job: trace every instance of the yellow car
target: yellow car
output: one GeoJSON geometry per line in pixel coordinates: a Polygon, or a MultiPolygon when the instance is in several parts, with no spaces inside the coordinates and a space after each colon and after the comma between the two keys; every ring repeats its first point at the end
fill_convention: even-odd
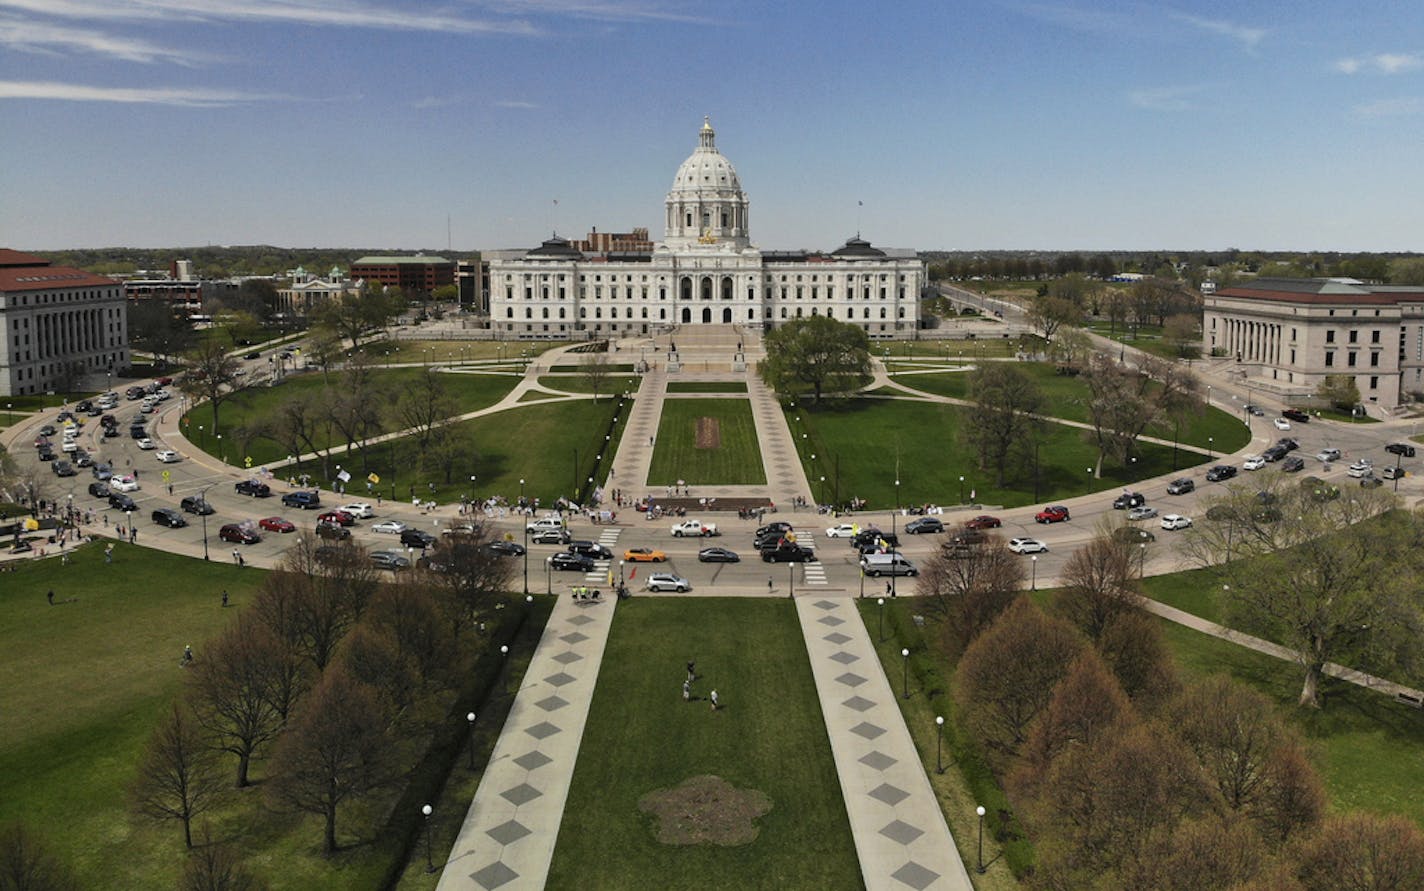
{"type": "Polygon", "coordinates": [[[666,554],[662,551],[649,548],[633,548],[625,551],[624,559],[628,562],[649,562],[658,563],[665,562],[667,558],[666,554]]]}

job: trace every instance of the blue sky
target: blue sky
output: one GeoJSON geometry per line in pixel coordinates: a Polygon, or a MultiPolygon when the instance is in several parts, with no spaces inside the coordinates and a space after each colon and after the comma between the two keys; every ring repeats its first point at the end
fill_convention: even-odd
{"type": "Polygon", "coordinates": [[[532,246],[554,229],[565,235],[646,226],[659,238],[664,196],[706,113],[750,197],[752,240],[766,248],[833,248],[858,229],[875,244],[923,249],[1184,249],[1419,250],[1424,229],[1424,11],[1408,3],[1301,2],[863,2],[778,3],[644,0],[0,0],[0,245],[25,248],[269,243],[297,247],[445,248],[467,249],[532,246]]]}

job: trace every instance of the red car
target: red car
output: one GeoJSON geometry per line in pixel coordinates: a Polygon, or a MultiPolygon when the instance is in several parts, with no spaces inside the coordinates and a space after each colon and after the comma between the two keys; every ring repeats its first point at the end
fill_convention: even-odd
{"type": "Polygon", "coordinates": [[[1047,506],[1035,515],[1035,520],[1039,523],[1052,523],[1068,521],[1070,517],[1069,509],[1065,506],[1059,505],[1047,506]]]}
{"type": "Polygon", "coordinates": [[[269,517],[260,520],[257,525],[263,530],[281,533],[287,533],[294,532],[296,528],[294,524],[279,517],[269,517]]]}
{"type": "Polygon", "coordinates": [[[318,522],[324,522],[347,527],[354,525],[355,521],[355,517],[349,513],[339,510],[332,510],[318,516],[318,522]]]}
{"type": "Polygon", "coordinates": [[[219,534],[219,540],[250,545],[261,541],[260,535],[253,531],[236,524],[228,524],[221,527],[219,534]]]}
{"type": "Polygon", "coordinates": [[[965,527],[969,529],[976,530],[995,528],[1000,528],[1002,524],[999,518],[988,515],[980,515],[969,520],[965,523],[965,527]]]}

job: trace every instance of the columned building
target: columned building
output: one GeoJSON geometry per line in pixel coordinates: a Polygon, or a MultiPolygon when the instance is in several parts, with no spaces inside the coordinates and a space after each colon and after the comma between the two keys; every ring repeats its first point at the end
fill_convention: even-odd
{"type": "Polygon", "coordinates": [[[1287,396],[1312,396],[1327,374],[1347,374],[1353,377],[1364,402],[1388,410],[1400,404],[1408,393],[1424,393],[1424,287],[1371,285],[1348,279],[1262,279],[1225,288],[1204,297],[1204,337],[1209,353],[1231,359],[1246,384],[1255,384],[1287,396]]]}
{"type": "Polygon", "coordinates": [[[873,339],[913,338],[919,322],[919,296],[925,268],[912,249],[878,249],[857,236],[833,252],[763,251],[750,242],[749,200],[731,163],[718,151],[710,121],[704,120],[695,150],[678,169],[665,200],[665,238],[649,251],[586,252],[556,235],[529,252],[489,260],[490,327],[502,336],[553,339],[643,334],[680,325],[740,325],[764,330],[794,318],[823,315],[861,326],[873,339]]]}
{"type": "Polygon", "coordinates": [[[124,293],[120,282],[79,269],[53,266],[43,258],[7,249],[0,250],[0,395],[30,395],[64,387],[77,375],[94,375],[128,368],[130,361],[124,293]]]}

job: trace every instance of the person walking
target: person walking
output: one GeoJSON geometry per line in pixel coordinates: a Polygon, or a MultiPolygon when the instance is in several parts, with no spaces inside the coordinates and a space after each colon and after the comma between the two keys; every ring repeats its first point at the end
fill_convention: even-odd
{"type": "Polygon", "coordinates": [[[695,668],[695,660],[691,660],[687,662],[687,680],[689,684],[696,679],[695,668]]]}
{"type": "Polygon", "coordinates": [[[690,681],[685,680],[682,686],[682,694],[684,702],[690,701],[691,695],[690,681]]]}
{"type": "Polygon", "coordinates": [[[715,689],[711,691],[710,696],[711,710],[714,711],[718,710],[718,695],[715,689]]]}
{"type": "Polygon", "coordinates": [[[54,606],[54,593],[52,589],[47,592],[47,599],[50,606],[54,606]]]}
{"type": "Polygon", "coordinates": [[[106,564],[111,564],[114,547],[112,543],[109,543],[106,547],[104,552],[106,564]]]}
{"type": "Polygon", "coordinates": [[[221,605],[224,609],[228,606],[229,602],[229,594],[227,590],[223,590],[221,597],[221,605]]]}

